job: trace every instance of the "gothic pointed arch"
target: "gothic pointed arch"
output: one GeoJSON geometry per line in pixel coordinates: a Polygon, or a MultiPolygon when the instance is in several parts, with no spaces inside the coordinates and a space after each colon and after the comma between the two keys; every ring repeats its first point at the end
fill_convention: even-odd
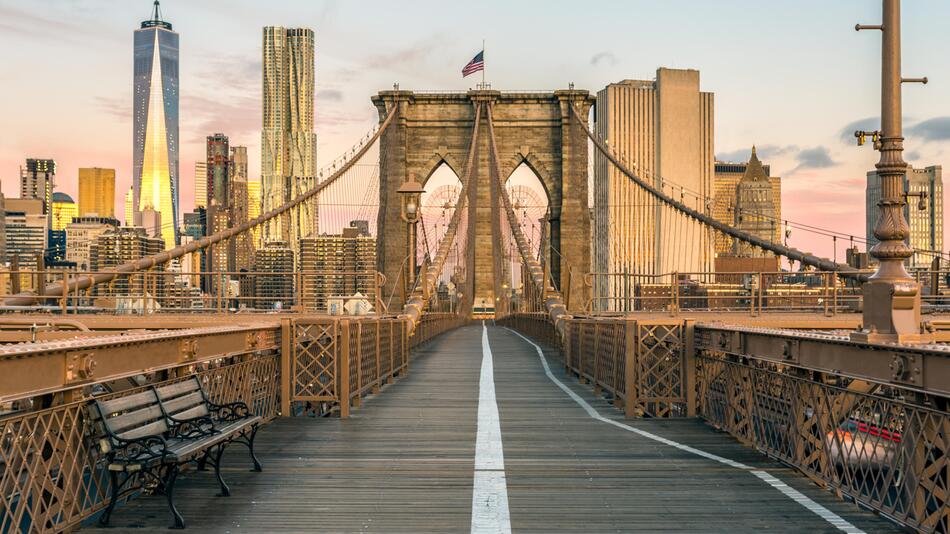
{"type": "Polygon", "coordinates": [[[506,184],[518,167],[523,164],[530,168],[537,177],[547,198],[549,205],[552,200],[552,192],[554,182],[552,173],[541,159],[531,152],[522,150],[517,152],[502,165],[502,174],[505,178],[506,184]]]}
{"type": "Polygon", "coordinates": [[[448,166],[457,177],[461,180],[464,169],[463,162],[460,162],[456,157],[446,150],[436,150],[431,156],[422,166],[422,171],[417,179],[424,187],[427,182],[443,163],[448,166]]]}

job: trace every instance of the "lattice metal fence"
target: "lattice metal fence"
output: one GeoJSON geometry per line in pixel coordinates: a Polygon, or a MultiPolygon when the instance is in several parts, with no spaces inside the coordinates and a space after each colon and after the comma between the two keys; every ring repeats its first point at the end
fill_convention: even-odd
{"type": "MultiPolygon", "coordinates": [[[[108,476],[87,413],[88,399],[0,419],[0,533],[56,532],[68,529],[103,508],[108,502],[108,476]]],[[[220,402],[245,401],[254,412],[269,420],[276,415],[279,379],[277,353],[269,351],[247,356],[241,356],[193,365],[176,371],[182,376],[198,373],[212,401],[220,402]]],[[[114,397],[139,392],[141,387],[107,395],[114,397]]],[[[183,378],[175,378],[158,384],[174,382],[183,378]]]]}
{"type": "MultiPolygon", "coordinates": [[[[692,415],[691,401],[694,396],[687,379],[692,375],[687,349],[692,346],[688,339],[692,331],[692,322],[680,320],[639,321],[620,317],[574,317],[566,320],[563,353],[565,369],[583,382],[589,382],[597,394],[607,393],[629,416],[676,417],[692,415]]],[[[541,314],[516,314],[500,320],[501,324],[508,325],[543,340],[559,340],[552,322],[541,314]]]]}
{"type": "Polygon", "coordinates": [[[873,393],[854,391],[832,377],[814,376],[795,368],[754,360],[742,362],[712,353],[702,353],[697,358],[700,413],[709,422],[768,454],[797,467],[810,477],[833,488],[859,502],[923,532],[950,533],[950,415],[947,411],[947,399],[927,397],[908,390],[891,386],[871,386],[873,393]]]}
{"type": "Polygon", "coordinates": [[[359,404],[362,396],[379,390],[382,385],[392,381],[394,377],[408,372],[410,343],[408,336],[408,320],[396,317],[338,318],[340,317],[322,317],[286,319],[281,327],[284,331],[283,353],[287,355],[283,362],[287,377],[284,387],[289,393],[282,401],[281,413],[291,416],[302,407],[307,411],[324,412],[338,408],[341,416],[348,416],[350,406],[359,404]]]}

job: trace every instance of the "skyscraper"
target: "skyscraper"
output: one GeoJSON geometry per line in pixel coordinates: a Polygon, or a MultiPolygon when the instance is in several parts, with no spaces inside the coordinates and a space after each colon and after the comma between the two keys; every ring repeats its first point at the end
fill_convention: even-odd
{"type": "Polygon", "coordinates": [[[73,218],[79,216],[78,208],[73,199],[65,193],[61,192],[54,192],[52,198],[52,220],[50,228],[51,231],[61,231],[65,230],[67,225],[72,223],[73,218]]]}
{"type": "MultiPolygon", "coordinates": [[[[735,199],[733,213],[733,225],[736,229],[766,241],[775,241],[780,225],[777,217],[772,184],[756,154],[754,146],[743,177],[735,187],[735,199]]],[[[733,255],[737,257],[771,257],[773,254],[754,247],[744,241],[734,240],[733,247],[733,255]]]]}
{"type": "MultiPolygon", "coordinates": [[[[249,221],[249,190],[247,154],[247,148],[243,146],[235,146],[231,148],[230,167],[230,199],[229,204],[230,222],[232,226],[239,226],[249,221]]],[[[229,258],[229,270],[236,271],[243,269],[250,269],[254,258],[253,254],[254,248],[253,235],[248,231],[235,237],[232,241],[234,249],[229,258]]]]}
{"type": "MultiPolygon", "coordinates": [[[[253,220],[261,215],[261,182],[258,180],[248,180],[248,220],[253,220]]],[[[252,244],[256,248],[261,246],[261,229],[259,224],[252,229],[253,240],[252,244]]]]}
{"type": "Polygon", "coordinates": [[[43,203],[41,199],[7,198],[4,203],[5,220],[6,257],[8,262],[17,257],[20,268],[29,269],[36,269],[38,265],[38,259],[43,257],[47,248],[48,230],[48,218],[43,212],[43,203]]]}
{"type": "MultiPolygon", "coordinates": [[[[910,268],[924,268],[929,267],[934,257],[933,251],[938,252],[943,250],[943,206],[942,167],[937,165],[918,169],[909,166],[903,178],[902,191],[908,192],[907,203],[904,208],[904,217],[908,221],[910,229],[908,244],[916,253],[907,261],[910,268]]],[[[881,199],[881,180],[876,171],[869,171],[867,175],[866,202],[867,244],[868,250],[879,242],[872,233],[880,214],[877,204],[881,199]]]]}
{"type": "MultiPolygon", "coordinates": [[[[262,210],[267,212],[311,189],[316,183],[316,136],[313,130],[314,116],[314,33],[311,29],[268,26],[263,29],[263,114],[262,137],[262,210]]],[[[264,242],[276,240],[287,242],[291,250],[296,250],[300,237],[316,235],[318,222],[315,202],[310,202],[266,224],[264,231],[264,242]]]]}
{"type": "MultiPolygon", "coordinates": [[[[744,163],[716,161],[715,166],[714,190],[712,216],[718,221],[732,226],[735,221],[736,189],[752,162],[744,163]]],[[[771,175],[770,166],[759,161],[761,172],[771,184],[771,198],[774,209],[774,218],[776,222],[773,234],[770,239],[775,242],[781,242],[781,236],[783,229],[781,223],[781,178],[771,175]]],[[[717,234],[715,238],[715,251],[718,256],[728,256],[733,254],[733,239],[725,235],[717,234]]],[[[758,160],[757,154],[754,159],[758,160]]],[[[753,155],[755,150],[753,146],[753,155]]]]}
{"type": "MultiPolygon", "coordinates": [[[[216,133],[207,137],[206,152],[208,204],[207,208],[208,236],[230,227],[230,213],[229,209],[230,199],[230,157],[229,140],[227,136],[221,133],[216,133]]],[[[227,246],[220,245],[212,248],[211,263],[208,267],[208,271],[215,272],[229,271],[229,251],[227,246]]]]}
{"type": "Polygon", "coordinates": [[[149,208],[160,213],[163,221],[162,236],[166,248],[176,247],[179,187],[179,80],[179,35],[173,31],[171,23],[162,20],[158,0],[155,0],[152,19],[141,22],[141,27],[134,32],[134,75],[133,110],[134,132],[133,159],[133,209],[136,214],[149,208]]]}
{"type": "Polygon", "coordinates": [[[79,203],[78,208],[80,216],[94,216],[110,218],[115,216],[115,169],[94,167],[96,168],[79,168],[79,203]]]}
{"type": "Polygon", "coordinates": [[[194,208],[207,208],[207,163],[204,161],[196,161],[194,169],[194,208]]]}
{"type": "MultiPolygon", "coordinates": [[[[609,85],[598,93],[595,120],[595,130],[625,162],[626,166],[659,189],[681,199],[691,208],[706,211],[706,198],[711,197],[714,171],[714,94],[700,90],[699,71],[659,68],[655,80],[626,80],[609,85]]],[[[599,272],[658,273],[708,271],[712,266],[713,246],[710,235],[692,222],[676,220],[643,190],[637,187],[600,154],[594,154],[594,269],[599,272]]]]}
{"type": "Polygon", "coordinates": [[[26,167],[20,167],[20,198],[42,200],[42,212],[48,219],[47,226],[52,225],[52,196],[55,185],[56,163],[51,159],[26,159],[26,167]]]}
{"type": "Polygon", "coordinates": [[[125,215],[124,226],[133,226],[135,223],[134,194],[133,188],[130,187],[125,196],[124,217],[125,215]]]}
{"type": "Polygon", "coordinates": [[[222,133],[216,133],[207,137],[206,146],[206,164],[207,174],[206,179],[207,203],[209,208],[216,206],[225,207],[229,204],[230,174],[230,157],[229,138],[222,133]]]}

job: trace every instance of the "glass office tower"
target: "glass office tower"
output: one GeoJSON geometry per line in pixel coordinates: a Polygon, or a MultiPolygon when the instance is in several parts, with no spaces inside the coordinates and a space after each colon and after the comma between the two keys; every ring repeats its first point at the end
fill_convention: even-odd
{"type": "Polygon", "coordinates": [[[161,233],[166,249],[176,247],[179,212],[179,35],[172,30],[172,25],[161,18],[158,0],[155,0],[152,19],[141,22],[141,28],[134,32],[134,90],[133,99],[134,111],[133,184],[133,209],[136,214],[149,208],[161,213],[162,227],[161,233]]]}

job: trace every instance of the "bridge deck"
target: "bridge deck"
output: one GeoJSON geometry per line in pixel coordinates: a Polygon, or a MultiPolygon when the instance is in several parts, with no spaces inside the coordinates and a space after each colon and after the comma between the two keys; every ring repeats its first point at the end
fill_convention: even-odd
{"type": "MultiPolygon", "coordinates": [[[[596,419],[548,377],[533,346],[502,328],[488,327],[512,531],[548,532],[667,531],[704,532],[840,532],[832,523],[806,508],[818,504],[857,528],[869,532],[900,532],[893,524],[838,499],[795,474],[695,420],[627,420],[584,387],[566,378],[552,354],[547,356],[553,375],[603,417],[761,470],[759,476],[596,419]],[[805,506],[764,481],[766,472],[805,495],[805,506]]],[[[213,473],[187,473],[179,481],[179,506],[192,532],[462,532],[471,530],[480,369],[482,365],[482,326],[476,325],[450,332],[423,348],[414,361],[410,375],[367,401],[347,419],[278,419],[257,436],[264,473],[248,472],[244,449],[233,447],[225,474],[232,488],[232,497],[217,497],[213,473]]],[[[169,519],[163,497],[144,496],[118,508],[113,518],[113,532],[166,532],[169,519]]]]}

